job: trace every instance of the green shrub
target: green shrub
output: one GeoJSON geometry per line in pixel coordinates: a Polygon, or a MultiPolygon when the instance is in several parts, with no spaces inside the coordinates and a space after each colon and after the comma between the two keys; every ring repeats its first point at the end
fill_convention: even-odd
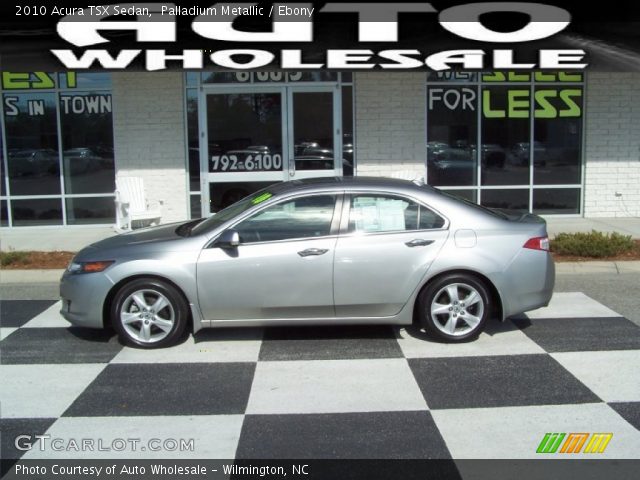
{"type": "Polygon", "coordinates": [[[21,264],[27,263],[29,255],[28,252],[14,251],[10,251],[8,252],[0,252],[0,265],[5,266],[21,264]]]}
{"type": "Polygon", "coordinates": [[[551,251],[563,255],[569,255],[587,257],[600,258],[614,256],[634,250],[634,242],[631,237],[617,233],[606,234],[594,230],[589,233],[562,233],[557,235],[551,242],[551,251]]]}

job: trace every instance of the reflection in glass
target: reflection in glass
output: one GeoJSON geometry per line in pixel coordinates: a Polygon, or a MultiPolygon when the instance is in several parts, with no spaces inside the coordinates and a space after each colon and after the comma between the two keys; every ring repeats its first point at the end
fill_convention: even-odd
{"type": "Polygon", "coordinates": [[[12,195],[37,195],[60,194],[59,163],[55,93],[33,93],[7,94],[3,95],[7,148],[8,171],[10,182],[10,190],[12,195]]]}
{"type": "Polygon", "coordinates": [[[190,218],[193,219],[202,218],[201,203],[201,197],[199,193],[195,195],[190,195],[190,214],[191,214],[190,218]]]}
{"type": "Polygon", "coordinates": [[[582,171],[581,158],[582,132],[582,98],[583,90],[579,87],[569,87],[563,88],[559,91],[558,87],[536,87],[536,97],[540,102],[544,101],[545,108],[538,108],[534,127],[535,143],[538,147],[534,151],[534,184],[580,184],[582,171]]]}
{"type": "Polygon", "coordinates": [[[528,88],[516,87],[491,87],[483,89],[482,130],[481,134],[482,142],[481,154],[482,174],[482,185],[524,185],[529,184],[529,153],[530,123],[530,92],[528,88]]]}
{"type": "Polygon", "coordinates": [[[66,199],[67,224],[71,225],[94,224],[107,224],[114,223],[115,219],[115,206],[113,197],[96,197],[94,198],[87,197],[66,199]]]}
{"type": "Polygon", "coordinates": [[[477,87],[460,87],[434,86],[428,88],[427,115],[427,180],[430,185],[441,186],[463,186],[476,184],[477,158],[476,150],[477,138],[477,87]]]}
{"type": "Polygon", "coordinates": [[[9,222],[8,223],[8,218],[7,201],[3,200],[1,201],[0,202],[0,226],[8,226],[9,222]]]}
{"type": "Polygon", "coordinates": [[[320,196],[305,197],[274,205],[265,209],[237,225],[235,229],[239,232],[241,243],[248,243],[283,240],[287,239],[317,237],[325,236],[329,234],[334,211],[335,199],[334,195],[318,195],[320,196]]]}
{"type": "Polygon", "coordinates": [[[342,125],[343,137],[342,142],[343,158],[342,163],[344,176],[353,176],[354,168],[354,150],[353,127],[353,87],[349,86],[342,86],[342,125]]]}
{"type": "Polygon", "coordinates": [[[334,170],[333,120],[333,94],[329,92],[293,92],[293,126],[295,170],[334,170]]]}
{"type": "Polygon", "coordinates": [[[111,94],[91,92],[75,92],[71,94],[60,94],[61,125],[63,154],[63,169],[66,194],[101,193],[111,193],[115,190],[114,152],[113,139],[111,94]]]}
{"type": "Polygon", "coordinates": [[[437,72],[431,71],[427,73],[427,82],[449,82],[453,83],[457,82],[464,83],[473,82],[477,81],[477,74],[473,72],[453,71],[449,71],[437,72]]]}
{"type": "Polygon", "coordinates": [[[282,146],[282,101],[280,93],[253,93],[251,94],[221,94],[207,95],[208,163],[210,172],[283,171],[282,146]]]}
{"type": "Polygon", "coordinates": [[[13,226],[28,226],[51,225],[62,225],[62,219],[61,198],[54,199],[37,199],[19,200],[13,199],[11,203],[13,226]]]}
{"type": "Polygon", "coordinates": [[[63,73],[59,73],[59,87],[65,89],[72,89],[79,88],[87,90],[99,88],[111,88],[111,73],[107,72],[65,72],[63,73]]]}
{"type": "Polygon", "coordinates": [[[533,212],[537,214],[578,214],[580,210],[580,189],[566,189],[551,188],[547,189],[533,189],[533,212]]]}
{"type": "Polygon", "coordinates": [[[276,183],[272,181],[266,182],[231,182],[209,183],[210,213],[217,212],[260,190],[276,183]]]}
{"type": "Polygon", "coordinates": [[[4,157],[4,152],[2,136],[0,131],[0,196],[6,196],[5,176],[4,157]]]}
{"type": "Polygon", "coordinates": [[[454,196],[456,196],[468,201],[475,203],[477,203],[477,190],[447,190],[443,189],[442,191],[454,196]]]}
{"type": "Polygon", "coordinates": [[[525,212],[529,211],[529,189],[504,189],[488,190],[484,189],[481,194],[481,205],[491,208],[495,208],[511,210],[516,210],[525,212]]]}
{"type": "Polygon", "coordinates": [[[189,169],[190,191],[200,191],[200,174],[199,141],[198,98],[196,89],[188,89],[186,94],[187,124],[188,136],[187,140],[188,144],[188,155],[189,169]]]}

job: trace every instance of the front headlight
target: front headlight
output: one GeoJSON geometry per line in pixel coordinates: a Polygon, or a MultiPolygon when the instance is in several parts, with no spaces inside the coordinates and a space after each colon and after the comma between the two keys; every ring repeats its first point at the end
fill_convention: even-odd
{"type": "Polygon", "coordinates": [[[84,262],[80,262],[72,261],[67,268],[68,272],[73,274],[86,273],[95,273],[103,271],[115,262],[113,261],[102,261],[84,262]]]}

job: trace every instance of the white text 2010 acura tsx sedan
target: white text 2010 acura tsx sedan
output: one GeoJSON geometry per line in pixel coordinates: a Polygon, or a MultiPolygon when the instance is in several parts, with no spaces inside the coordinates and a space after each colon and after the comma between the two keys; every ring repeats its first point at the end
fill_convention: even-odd
{"type": "Polygon", "coordinates": [[[451,343],[476,337],[491,317],[501,319],[549,304],[555,277],[544,220],[532,214],[514,215],[493,211],[453,197],[429,187],[402,180],[358,177],[302,180],[278,184],[258,192],[205,219],[144,229],[102,240],[79,251],[61,279],[62,315],[74,325],[98,328],[112,325],[127,343],[146,348],[175,344],[189,329],[195,332],[203,327],[236,326],[367,324],[418,324],[434,337],[451,343]]]}

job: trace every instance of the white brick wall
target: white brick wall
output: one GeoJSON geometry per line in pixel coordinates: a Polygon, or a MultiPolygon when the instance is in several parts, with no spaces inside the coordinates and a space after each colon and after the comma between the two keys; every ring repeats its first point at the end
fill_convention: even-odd
{"type": "Polygon", "coordinates": [[[391,176],[394,172],[409,170],[419,176],[424,176],[426,155],[426,73],[359,72],[354,74],[355,94],[355,119],[357,175],[391,176]]]}
{"type": "Polygon", "coordinates": [[[586,217],[629,217],[640,216],[640,73],[608,73],[592,72],[587,77],[586,119],[585,132],[586,145],[585,198],[584,213],[586,217]]]}
{"type": "Polygon", "coordinates": [[[188,214],[186,183],[187,175],[185,155],[185,134],[183,73],[179,72],[147,73],[138,72],[124,73],[113,73],[113,115],[116,176],[139,176],[144,178],[147,198],[151,201],[163,201],[162,223],[186,219],[188,214]]]}

